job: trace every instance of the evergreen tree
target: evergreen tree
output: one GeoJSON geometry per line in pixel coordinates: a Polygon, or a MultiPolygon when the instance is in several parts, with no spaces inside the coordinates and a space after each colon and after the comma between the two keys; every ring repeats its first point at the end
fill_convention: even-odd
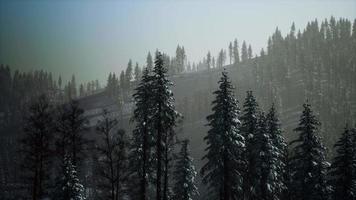
{"type": "Polygon", "coordinates": [[[253,166],[248,173],[252,175],[251,187],[250,192],[250,198],[255,199],[276,200],[281,199],[283,192],[285,188],[283,176],[284,174],[284,156],[281,156],[280,153],[286,153],[279,150],[276,145],[283,144],[283,141],[278,141],[283,138],[276,138],[281,135],[276,136],[278,130],[276,126],[276,118],[271,117],[271,115],[274,115],[273,106],[271,111],[267,119],[262,112],[258,120],[258,125],[256,134],[252,141],[254,147],[251,153],[254,159],[253,166]]]}
{"type": "Polygon", "coordinates": [[[131,59],[130,59],[127,66],[125,73],[125,88],[127,93],[130,89],[131,81],[133,77],[133,68],[131,59]]]}
{"type": "Polygon", "coordinates": [[[60,90],[62,87],[62,80],[61,76],[59,76],[58,81],[58,86],[60,90]]]}
{"type": "Polygon", "coordinates": [[[244,40],[242,45],[241,52],[241,61],[244,62],[248,60],[248,51],[247,46],[245,41],[244,40]]]}
{"type": "Polygon", "coordinates": [[[207,154],[203,156],[203,160],[207,160],[207,161],[200,171],[203,177],[203,183],[208,184],[209,194],[209,198],[223,200],[236,199],[241,195],[243,179],[242,179],[243,167],[245,163],[243,159],[243,153],[245,149],[245,141],[240,132],[240,122],[238,118],[239,112],[238,103],[233,94],[233,87],[229,80],[226,72],[223,72],[219,84],[219,89],[214,92],[216,98],[213,102],[213,114],[209,115],[207,118],[210,129],[204,139],[207,143],[208,147],[206,148],[207,154]]]}
{"type": "Polygon", "coordinates": [[[224,50],[222,48],[218,55],[217,62],[216,60],[217,64],[216,63],[217,67],[218,68],[222,68],[224,66],[226,59],[226,54],[224,50]]]}
{"type": "Polygon", "coordinates": [[[176,64],[177,70],[175,70],[179,73],[183,72],[184,70],[184,64],[186,57],[185,51],[183,45],[181,48],[178,44],[176,51],[176,64]]]}
{"type": "Polygon", "coordinates": [[[245,139],[246,147],[246,151],[244,156],[247,163],[247,169],[244,174],[244,196],[248,199],[251,193],[252,187],[251,189],[253,178],[253,174],[249,172],[254,170],[255,162],[252,152],[254,148],[253,143],[253,139],[256,134],[257,130],[257,124],[258,120],[257,115],[258,109],[258,105],[255,98],[252,93],[252,91],[247,91],[247,95],[243,106],[243,112],[241,118],[241,132],[245,139]]]}
{"type": "Polygon", "coordinates": [[[234,41],[233,51],[234,63],[235,65],[240,62],[240,57],[238,47],[238,42],[236,38],[234,41]]]}
{"type": "Polygon", "coordinates": [[[252,59],[253,55],[252,54],[252,48],[250,44],[248,47],[248,59],[252,59]]]}
{"type": "Polygon", "coordinates": [[[174,128],[177,122],[177,118],[179,115],[175,109],[174,105],[174,101],[173,94],[169,88],[172,84],[167,78],[167,70],[164,66],[162,54],[158,51],[156,54],[155,66],[153,72],[154,74],[152,82],[152,93],[151,93],[153,100],[153,112],[152,121],[154,128],[154,134],[156,146],[156,180],[156,199],[159,200],[168,200],[168,183],[169,177],[168,175],[170,159],[169,159],[171,147],[174,137],[175,133],[174,128]],[[164,182],[162,186],[162,178],[164,182]]]}
{"type": "Polygon", "coordinates": [[[233,47],[231,41],[229,44],[229,58],[230,58],[229,63],[231,66],[233,54],[233,47]]]}
{"type": "Polygon", "coordinates": [[[122,91],[126,91],[126,82],[125,73],[123,69],[120,74],[120,86],[122,91]]]}
{"type": "Polygon", "coordinates": [[[211,57],[210,50],[207,55],[207,60],[206,58],[207,65],[207,69],[210,70],[212,66],[211,65],[211,57]]]}
{"type": "Polygon", "coordinates": [[[135,68],[134,73],[134,77],[135,81],[138,81],[141,76],[141,70],[137,62],[135,68]]]}
{"type": "Polygon", "coordinates": [[[183,142],[182,140],[182,145],[181,150],[178,155],[175,167],[173,179],[175,180],[175,184],[173,188],[174,195],[173,199],[176,200],[192,200],[192,197],[199,194],[195,182],[196,173],[195,168],[193,164],[193,159],[190,155],[188,148],[189,142],[189,140],[184,140],[183,142]]]}
{"type": "Polygon", "coordinates": [[[70,84],[69,90],[71,91],[70,93],[71,95],[70,94],[70,99],[78,97],[77,96],[77,92],[76,81],[75,76],[73,73],[72,78],[70,84]]]}
{"type": "Polygon", "coordinates": [[[329,164],[326,160],[326,149],[323,145],[320,138],[317,136],[320,123],[314,115],[309,104],[303,104],[304,109],[300,119],[298,127],[294,130],[300,134],[297,139],[290,143],[296,146],[293,149],[291,161],[290,160],[292,186],[291,191],[292,195],[292,199],[315,200],[325,200],[329,199],[330,193],[330,188],[327,182],[327,171],[329,164]]]}
{"type": "Polygon", "coordinates": [[[79,96],[82,97],[85,95],[84,86],[83,84],[80,84],[79,92],[79,96]]]}
{"type": "Polygon", "coordinates": [[[133,194],[135,195],[140,194],[140,197],[137,197],[137,199],[146,200],[148,197],[148,186],[149,182],[148,178],[152,176],[153,152],[153,141],[154,141],[152,128],[152,123],[151,118],[153,110],[152,97],[152,76],[150,75],[149,68],[146,67],[143,71],[142,77],[140,82],[133,96],[135,104],[135,109],[133,115],[133,119],[136,123],[135,124],[136,126],[133,132],[130,159],[132,172],[132,176],[131,180],[136,186],[139,185],[139,191],[134,191],[133,194]]]}
{"type": "Polygon", "coordinates": [[[273,104],[266,117],[266,124],[267,128],[266,131],[272,141],[273,147],[273,151],[274,166],[273,170],[274,182],[274,191],[275,199],[283,199],[284,192],[287,190],[287,181],[286,179],[287,173],[286,169],[287,165],[287,145],[283,136],[279,121],[274,104],[273,104]]]}
{"type": "Polygon", "coordinates": [[[24,136],[21,140],[20,152],[23,157],[21,164],[24,170],[25,182],[30,190],[31,198],[33,200],[38,200],[44,198],[47,193],[48,195],[49,183],[49,176],[51,160],[51,153],[52,151],[50,147],[52,138],[53,124],[53,113],[52,107],[46,97],[42,95],[30,106],[28,114],[25,119],[24,130],[24,136]]]}
{"type": "Polygon", "coordinates": [[[53,199],[56,200],[85,200],[84,188],[79,179],[77,175],[76,166],[72,164],[72,162],[69,156],[64,156],[63,167],[63,173],[62,177],[58,180],[57,186],[56,186],[53,199]]]}
{"type": "Polygon", "coordinates": [[[151,72],[153,69],[153,61],[150,51],[147,56],[146,63],[147,67],[146,65],[148,71],[151,72]]]}
{"type": "Polygon", "coordinates": [[[347,200],[356,199],[356,155],[355,157],[356,152],[356,148],[352,132],[346,125],[346,127],[340,139],[334,146],[337,150],[337,154],[333,161],[330,174],[332,179],[331,181],[333,188],[333,200],[347,200]]]}

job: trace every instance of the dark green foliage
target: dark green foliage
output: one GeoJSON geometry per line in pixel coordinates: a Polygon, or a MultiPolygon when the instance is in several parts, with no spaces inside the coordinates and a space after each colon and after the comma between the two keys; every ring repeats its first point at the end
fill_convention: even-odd
{"type": "Polygon", "coordinates": [[[174,145],[175,133],[174,129],[177,123],[177,118],[179,117],[179,113],[175,110],[173,94],[170,89],[170,87],[172,84],[167,77],[167,69],[164,65],[163,55],[158,51],[156,54],[155,66],[153,70],[152,89],[151,93],[152,97],[152,103],[153,107],[152,114],[152,120],[156,149],[155,147],[156,167],[156,200],[162,200],[160,199],[167,200],[168,198],[169,186],[169,166],[170,161],[172,146],[174,145]]]}
{"type": "Polygon", "coordinates": [[[266,130],[269,136],[272,141],[274,154],[273,153],[274,165],[273,171],[274,181],[274,191],[275,199],[285,199],[282,198],[284,194],[287,189],[287,181],[286,179],[288,175],[287,168],[287,161],[288,157],[287,146],[286,142],[283,136],[279,121],[274,104],[273,104],[266,117],[266,122],[267,130],[266,130]]]}
{"type": "Polygon", "coordinates": [[[182,143],[181,151],[179,153],[176,159],[177,160],[175,166],[174,174],[173,178],[175,182],[173,189],[174,196],[173,199],[176,200],[190,200],[194,199],[191,197],[198,195],[198,190],[195,183],[196,172],[193,163],[193,159],[190,155],[189,148],[188,150],[189,140],[183,140],[182,143]]]}
{"type": "Polygon", "coordinates": [[[242,188],[242,179],[243,167],[245,163],[243,159],[243,153],[245,149],[245,140],[240,131],[240,122],[238,118],[239,110],[237,101],[234,97],[232,90],[234,90],[227,76],[227,72],[223,72],[221,79],[219,82],[219,89],[214,92],[216,98],[213,102],[213,114],[209,115],[207,118],[210,129],[204,139],[207,143],[206,154],[202,159],[207,161],[200,171],[203,177],[203,182],[208,185],[210,199],[217,199],[217,198],[225,200],[231,199],[235,199],[241,194],[242,188]]]}
{"type": "Polygon", "coordinates": [[[254,170],[255,162],[254,156],[250,153],[252,152],[254,148],[253,139],[257,132],[257,125],[258,119],[257,115],[258,109],[258,105],[255,98],[252,93],[252,91],[247,91],[245,101],[243,106],[243,110],[241,118],[242,123],[241,126],[241,134],[244,136],[246,145],[246,150],[244,154],[244,158],[246,162],[247,166],[247,168],[244,174],[244,195],[247,199],[248,197],[251,193],[252,188],[250,187],[252,186],[251,182],[253,181],[253,177],[254,175],[250,172],[254,170]]]}
{"type": "Polygon", "coordinates": [[[336,149],[337,154],[336,155],[331,166],[331,170],[330,175],[332,180],[331,181],[333,188],[333,200],[347,200],[356,199],[356,151],[355,134],[347,126],[339,140],[334,146],[336,149]]]}
{"type": "Polygon", "coordinates": [[[315,200],[326,200],[330,198],[330,187],[327,182],[327,171],[329,164],[326,160],[326,149],[323,145],[318,135],[318,131],[320,123],[314,115],[309,104],[303,104],[304,109],[300,119],[298,127],[294,130],[299,134],[297,139],[291,142],[294,146],[290,163],[292,184],[290,189],[292,194],[292,199],[315,200]]]}
{"type": "Polygon", "coordinates": [[[85,197],[84,188],[79,179],[77,175],[76,166],[72,164],[71,160],[69,156],[64,156],[64,158],[62,170],[62,174],[58,181],[57,186],[56,186],[53,198],[55,200],[85,200],[85,197]]]}
{"type": "Polygon", "coordinates": [[[135,90],[136,91],[133,96],[135,103],[135,109],[133,115],[133,119],[136,126],[133,132],[131,147],[130,163],[131,169],[131,181],[135,186],[131,189],[133,190],[132,195],[135,196],[141,196],[139,197],[133,197],[142,200],[146,200],[148,195],[149,178],[153,179],[152,178],[153,166],[154,159],[153,158],[153,149],[154,145],[153,130],[152,131],[153,126],[151,118],[153,110],[152,88],[152,78],[153,78],[150,74],[149,68],[145,68],[143,71],[142,77],[138,86],[135,90]]]}

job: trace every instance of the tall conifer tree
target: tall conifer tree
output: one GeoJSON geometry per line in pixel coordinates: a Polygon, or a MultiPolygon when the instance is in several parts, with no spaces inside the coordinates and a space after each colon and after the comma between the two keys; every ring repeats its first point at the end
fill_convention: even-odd
{"type": "Polygon", "coordinates": [[[169,89],[172,84],[170,80],[168,80],[167,75],[167,70],[164,65],[162,54],[158,51],[156,54],[155,66],[153,71],[152,88],[152,101],[153,109],[152,121],[154,128],[154,133],[156,148],[155,150],[157,163],[156,161],[156,200],[167,200],[168,198],[169,187],[168,183],[169,179],[169,173],[170,153],[172,146],[173,142],[175,133],[174,129],[177,123],[178,112],[175,110],[173,94],[171,90],[169,89]],[[161,183],[163,178],[163,184],[161,183]]]}
{"type": "Polygon", "coordinates": [[[331,181],[333,188],[333,200],[343,200],[356,199],[356,148],[355,143],[352,132],[348,127],[346,127],[340,139],[334,146],[336,149],[337,154],[333,161],[330,174],[332,179],[331,181]]]}
{"type": "Polygon", "coordinates": [[[326,160],[326,149],[322,143],[320,137],[317,135],[320,123],[312,112],[310,104],[303,104],[304,109],[300,119],[298,127],[294,130],[299,134],[297,139],[290,143],[295,146],[292,152],[292,157],[290,163],[291,169],[291,178],[292,182],[291,187],[292,199],[315,200],[327,200],[330,196],[330,188],[327,182],[327,171],[329,164],[326,160]]]}
{"type": "Polygon", "coordinates": [[[190,155],[189,148],[188,150],[189,140],[183,140],[182,143],[181,151],[179,153],[177,157],[177,161],[175,166],[174,175],[175,184],[173,188],[174,195],[173,199],[176,200],[192,200],[192,196],[198,195],[198,189],[195,184],[195,179],[197,172],[196,174],[195,168],[193,164],[193,159],[190,155]]]}
{"type": "Polygon", "coordinates": [[[136,126],[133,132],[130,160],[132,169],[132,181],[139,185],[139,191],[135,192],[133,195],[141,194],[140,195],[139,199],[144,200],[148,199],[148,191],[149,177],[152,177],[153,168],[152,164],[154,159],[152,159],[153,155],[153,141],[154,143],[152,121],[151,119],[153,110],[152,97],[152,78],[148,66],[143,70],[143,74],[141,80],[138,86],[135,90],[133,97],[135,102],[135,108],[133,116],[134,121],[136,126]]]}
{"type": "Polygon", "coordinates": [[[209,193],[209,197],[212,199],[228,200],[233,199],[237,199],[242,190],[242,177],[244,161],[243,158],[243,153],[245,149],[245,140],[240,132],[239,109],[237,100],[235,99],[232,91],[233,87],[229,80],[226,72],[223,72],[219,84],[219,89],[214,92],[216,98],[213,102],[213,114],[209,115],[207,118],[210,129],[204,139],[208,146],[206,149],[207,154],[202,157],[208,162],[202,167],[201,172],[203,176],[203,182],[208,185],[209,193]]]}

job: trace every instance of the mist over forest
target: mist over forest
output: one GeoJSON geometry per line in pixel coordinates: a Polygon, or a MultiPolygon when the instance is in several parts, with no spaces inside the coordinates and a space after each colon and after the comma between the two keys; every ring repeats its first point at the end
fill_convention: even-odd
{"type": "Polygon", "coordinates": [[[46,68],[33,70],[15,69],[0,59],[0,200],[20,199],[87,200],[103,199],[118,200],[198,200],[202,199],[225,200],[345,200],[356,199],[356,18],[333,17],[323,19],[311,18],[304,28],[291,21],[289,31],[283,34],[277,25],[274,31],[265,36],[267,46],[257,51],[250,43],[242,38],[232,38],[226,45],[214,50],[200,49],[206,55],[198,60],[191,61],[189,51],[182,43],[175,46],[175,52],[171,56],[158,46],[144,55],[146,61],[140,64],[130,58],[125,67],[107,72],[105,82],[99,77],[83,82],[74,71],[58,74],[46,68]]]}

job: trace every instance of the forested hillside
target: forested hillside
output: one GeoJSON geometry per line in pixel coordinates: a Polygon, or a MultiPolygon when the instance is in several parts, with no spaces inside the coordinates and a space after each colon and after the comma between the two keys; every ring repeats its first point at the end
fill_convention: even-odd
{"type": "MultiPolygon", "coordinates": [[[[271,184],[279,199],[301,199],[304,191],[294,188],[298,185],[309,186],[303,181],[302,164],[309,160],[297,158],[307,155],[316,159],[317,167],[314,172],[322,182],[312,184],[326,184],[328,166],[327,161],[333,161],[335,155],[340,155],[333,146],[339,140],[338,147],[346,144],[356,123],[356,20],[331,18],[323,21],[312,20],[303,30],[296,30],[294,22],[288,34],[282,34],[278,27],[268,39],[267,48],[254,56],[251,46],[242,41],[241,49],[236,39],[228,45],[227,52],[223,48],[215,58],[209,51],[199,64],[188,62],[189,53],[182,46],[178,46],[175,57],[155,52],[155,57],[148,53],[146,64],[141,67],[130,60],[126,69],[117,74],[113,72],[108,75],[106,87],[100,87],[99,80],[77,85],[74,74],[68,83],[64,84],[61,77],[56,78],[44,71],[25,72],[13,71],[1,64],[0,73],[0,180],[0,198],[15,199],[28,195],[24,190],[33,183],[23,181],[20,164],[23,160],[18,151],[28,152],[33,146],[22,139],[31,141],[37,130],[46,127],[43,135],[53,142],[49,146],[46,141],[41,143],[46,166],[42,169],[48,176],[49,191],[55,191],[73,180],[78,188],[70,188],[65,191],[81,197],[86,190],[88,199],[104,198],[115,199],[129,197],[145,199],[150,197],[179,199],[179,193],[186,198],[203,199],[209,192],[226,195],[223,199],[233,199],[240,194],[246,199],[253,199],[272,194],[259,188],[271,184]],[[281,171],[292,162],[295,166],[287,169],[296,172],[289,174],[295,182],[291,183],[279,176],[269,181],[265,167],[269,157],[280,161],[272,164],[281,171]],[[215,163],[220,147],[227,152],[222,159],[228,167],[236,166],[236,171],[232,172],[220,169],[220,163],[215,163]],[[228,191],[221,192],[216,187],[222,176],[233,178],[221,183],[228,191]],[[90,119],[89,111],[80,107],[88,103],[99,118],[90,119]],[[310,155],[304,151],[304,145],[313,145],[317,153],[310,155]],[[225,131],[231,135],[221,135],[225,142],[220,143],[216,135],[225,131]],[[180,188],[178,184],[188,184],[190,194],[180,188]],[[253,133],[260,136],[251,139],[249,135],[250,128],[256,128],[253,133]],[[262,183],[253,173],[265,178],[262,183]],[[222,124],[219,117],[227,113],[222,124]],[[20,191],[17,196],[10,195],[14,191],[20,191]],[[105,108],[98,102],[103,101],[105,96],[105,108]],[[276,153],[271,148],[280,145],[276,153]],[[48,175],[51,169],[57,177],[48,175]],[[242,173],[250,169],[251,176],[242,173]],[[214,171],[212,165],[223,171],[214,171]],[[312,144],[308,143],[305,138],[311,138],[312,144]],[[198,181],[184,183],[186,179],[198,181]],[[284,160],[290,152],[288,163],[284,160]],[[240,190],[230,185],[240,185],[240,190]],[[249,168],[242,168],[245,161],[249,168]],[[282,159],[278,154],[287,154],[282,159]],[[185,167],[190,170],[179,171],[185,167]],[[177,148],[178,144],[182,145],[182,149],[177,148]],[[52,139],[51,133],[57,133],[52,139]],[[202,172],[197,175],[195,169],[202,172]],[[265,157],[260,152],[267,152],[265,157]],[[155,177],[162,177],[158,182],[155,177]],[[250,116],[249,109],[254,111],[250,116]],[[135,189],[127,191],[127,187],[135,189]],[[305,117],[311,121],[305,122],[305,117]],[[305,131],[311,126],[311,131],[305,131]],[[115,131],[115,137],[110,136],[115,131]],[[52,164],[58,167],[51,168],[52,164]]],[[[314,195],[321,199],[321,190],[328,194],[331,187],[324,185],[314,195]]],[[[338,173],[342,173],[336,160],[331,167],[338,173]]],[[[50,194],[41,192],[40,186],[36,199],[50,194]]],[[[311,186],[307,188],[310,193],[316,189],[311,186]]],[[[335,187],[336,192],[343,189],[335,187]]]]}

